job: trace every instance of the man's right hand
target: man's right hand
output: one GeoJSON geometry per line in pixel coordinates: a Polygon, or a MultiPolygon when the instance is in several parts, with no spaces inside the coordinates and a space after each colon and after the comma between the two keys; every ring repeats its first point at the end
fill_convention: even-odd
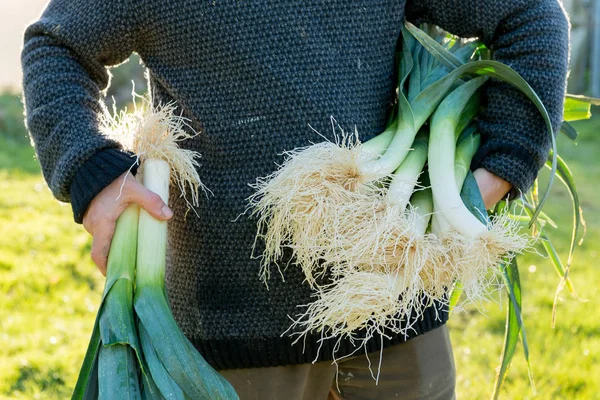
{"type": "Polygon", "coordinates": [[[106,276],[107,260],[112,238],[114,233],[117,219],[127,206],[134,203],[139,205],[155,218],[159,220],[169,220],[173,214],[171,210],[162,200],[159,195],[147,189],[130,174],[122,175],[99,193],[91,202],[83,218],[83,226],[93,237],[91,253],[92,259],[102,274],[106,276]]]}

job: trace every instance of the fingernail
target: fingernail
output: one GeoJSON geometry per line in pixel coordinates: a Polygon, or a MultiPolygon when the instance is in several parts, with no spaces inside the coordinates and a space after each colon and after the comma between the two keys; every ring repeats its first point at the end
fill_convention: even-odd
{"type": "Polygon", "coordinates": [[[165,206],[162,207],[161,211],[164,217],[166,218],[170,218],[173,216],[173,212],[170,208],[165,205],[165,206]]]}

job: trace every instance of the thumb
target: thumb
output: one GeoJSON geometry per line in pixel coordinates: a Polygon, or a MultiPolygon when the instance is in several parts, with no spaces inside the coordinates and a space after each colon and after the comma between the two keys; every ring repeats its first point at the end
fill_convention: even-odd
{"type": "Polygon", "coordinates": [[[173,212],[165,203],[158,194],[151,191],[138,182],[133,180],[128,198],[130,202],[137,203],[153,217],[159,220],[168,220],[173,216],[173,212]]]}

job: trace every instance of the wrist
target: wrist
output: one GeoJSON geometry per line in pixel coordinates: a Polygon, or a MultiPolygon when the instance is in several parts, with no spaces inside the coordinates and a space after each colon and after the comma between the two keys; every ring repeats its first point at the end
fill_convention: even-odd
{"type": "Polygon", "coordinates": [[[135,174],[137,167],[134,159],[130,154],[114,148],[107,148],[99,151],[90,157],[79,169],[74,177],[70,187],[71,203],[75,221],[82,224],[83,217],[92,200],[106,187],[121,175],[128,170],[135,174]]]}

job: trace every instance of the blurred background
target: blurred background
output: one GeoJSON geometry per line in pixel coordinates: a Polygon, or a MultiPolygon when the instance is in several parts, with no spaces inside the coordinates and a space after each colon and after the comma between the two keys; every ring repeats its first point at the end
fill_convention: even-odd
{"type": "MultiPolygon", "coordinates": [[[[100,300],[103,278],[88,258],[92,240],[82,227],[73,222],[70,206],[54,201],[42,177],[24,125],[21,92],[20,50],[24,28],[40,16],[46,0],[0,0],[0,190],[0,399],[61,399],[69,397],[80,367],[100,300]]],[[[600,108],[595,108],[592,120],[574,123],[580,134],[576,145],[559,135],[559,152],[570,165],[580,192],[582,206],[587,223],[587,236],[575,254],[571,274],[579,299],[565,291],[558,296],[556,328],[551,328],[552,311],[558,279],[550,261],[533,254],[521,258],[520,271],[523,284],[523,312],[536,390],[530,385],[522,347],[518,348],[501,397],[507,399],[600,399],[600,315],[598,307],[600,221],[600,206],[597,200],[600,193],[600,108]]],[[[458,376],[458,399],[488,398],[492,391],[496,370],[501,356],[504,334],[505,298],[498,303],[489,303],[484,310],[469,309],[453,316],[450,324],[458,376]]],[[[572,26],[572,48],[569,93],[600,97],[600,0],[564,0],[564,6],[570,15],[572,26]]],[[[107,94],[107,104],[123,108],[131,101],[132,80],[138,93],[145,91],[143,69],[137,56],[132,56],[129,61],[112,70],[113,80],[107,94]]],[[[559,253],[565,260],[569,244],[572,215],[568,193],[557,182],[546,210],[561,229],[549,231],[559,253]]]]}

